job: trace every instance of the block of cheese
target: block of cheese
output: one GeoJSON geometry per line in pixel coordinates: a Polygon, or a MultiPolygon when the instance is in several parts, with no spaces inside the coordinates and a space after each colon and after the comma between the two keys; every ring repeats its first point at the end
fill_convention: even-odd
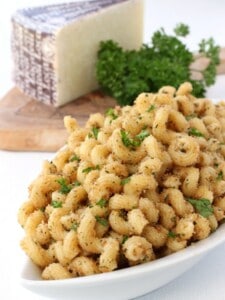
{"type": "Polygon", "coordinates": [[[56,106],[60,106],[98,88],[95,73],[95,65],[100,41],[104,40],[113,39],[126,49],[136,49],[140,47],[142,43],[143,25],[143,0],[94,0],[87,1],[58,4],[40,7],[27,8],[17,11],[12,18],[12,55],[14,62],[14,69],[13,71],[15,84],[26,94],[44,103],[56,106]]]}

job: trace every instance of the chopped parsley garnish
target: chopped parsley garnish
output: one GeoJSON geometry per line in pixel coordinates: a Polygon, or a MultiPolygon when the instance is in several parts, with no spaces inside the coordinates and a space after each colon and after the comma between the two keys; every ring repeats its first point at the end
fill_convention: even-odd
{"type": "Polygon", "coordinates": [[[60,201],[54,201],[54,199],[51,203],[51,207],[52,206],[55,208],[61,208],[62,206],[62,202],[60,201]]]}
{"type": "Polygon", "coordinates": [[[71,227],[71,230],[77,231],[79,224],[76,222],[74,222],[71,227]]]}
{"type": "Polygon", "coordinates": [[[193,127],[191,128],[189,128],[188,133],[189,135],[199,137],[204,137],[204,134],[202,133],[197,129],[193,127]]]}
{"type": "Polygon", "coordinates": [[[95,127],[93,127],[92,130],[93,135],[96,140],[97,140],[98,135],[99,131],[99,128],[95,127]]]}
{"type": "Polygon", "coordinates": [[[107,108],[106,115],[107,116],[108,116],[112,118],[112,120],[114,120],[118,118],[118,117],[117,113],[116,115],[114,109],[113,108],[109,108],[108,110],[107,108]]]}
{"type": "Polygon", "coordinates": [[[59,192],[63,194],[67,194],[71,191],[73,187],[80,186],[81,184],[80,182],[76,181],[75,182],[71,184],[67,184],[66,180],[64,179],[66,178],[62,178],[56,181],[60,184],[60,188],[59,192]]]}
{"type": "Polygon", "coordinates": [[[76,161],[78,161],[79,163],[80,159],[76,154],[72,157],[71,157],[69,161],[71,162],[76,161]]]}
{"type": "Polygon", "coordinates": [[[175,232],[171,231],[169,231],[167,236],[171,238],[173,238],[177,237],[177,234],[175,232]]]}
{"type": "Polygon", "coordinates": [[[72,188],[72,186],[67,184],[65,178],[62,178],[56,181],[60,184],[60,188],[59,192],[63,194],[68,194],[72,188]]]}
{"type": "Polygon", "coordinates": [[[188,115],[185,117],[188,122],[190,120],[197,117],[197,115],[195,114],[191,114],[189,115],[188,115]]]}
{"type": "Polygon", "coordinates": [[[217,178],[215,179],[219,181],[222,180],[223,180],[223,174],[222,169],[218,174],[217,178]]]}
{"type": "Polygon", "coordinates": [[[149,136],[149,132],[145,129],[143,129],[139,134],[134,137],[142,142],[145,138],[149,136]]]}
{"type": "Polygon", "coordinates": [[[131,178],[132,177],[128,177],[121,180],[121,185],[124,185],[130,182],[131,178]]]}
{"type": "Polygon", "coordinates": [[[104,226],[108,226],[108,222],[105,218],[97,216],[95,216],[96,221],[100,224],[104,226]]]}
{"type": "Polygon", "coordinates": [[[191,203],[199,214],[206,218],[213,214],[213,208],[210,201],[209,200],[205,198],[195,199],[191,198],[187,198],[187,201],[191,203]]]}
{"type": "Polygon", "coordinates": [[[89,173],[91,171],[96,170],[100,170],[100,168],[98,164],[97,166],[93,167],[88,167],[82,170],[82,173],[89,173]]]}
{"type": "Polygon", "coordinates": [[[128,239],[129,237],[126,235],[124,235],[122,239],[121,245],[122,244],[123,245],[128,239]]]}
{"type": "Polygon", "coordinates": [[[128,133],[126,131],[122,130],[120,131],[121,135],[121,138],[124,145],[129,148],[133,149],[140,146],[143,140],[148,136],[149,136],[149,132],[145,129],[143,129],[140,133],[133,138],[130,138],[128,133]]]}
{"type": "Polygon", "coordinates": [[[155,105],[151,105],[147,110],[146,112],[151,112],[156,108],[155,105]]]}
{"type": "Polygon", "coordinates": [[[106,199],[102,198],[97,202],[96,201],[96,205],[100,206],[102,208],[106,206],[108,201],[106,199]]]}

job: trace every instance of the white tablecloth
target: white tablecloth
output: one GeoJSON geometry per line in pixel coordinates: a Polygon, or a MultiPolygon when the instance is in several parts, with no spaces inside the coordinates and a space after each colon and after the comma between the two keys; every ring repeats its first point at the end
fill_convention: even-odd
{"type": "MultiPolygon", "coordinates": [[[[33,294],[21,287],[18,279],[21,268],[21,264],[25,257],[19,247],[19,241],[24,232],[17,223],[17,214],[18,208],[27,197],[27,188],[30,182],[35,178],[39,171],[43,160],[52,157],[52,153],[38,153],[14,152],[0,151],[0,248],[0,283],[1,299],[10,300],[40,300],[45,298],[33,294]]],[[[188,39],[188,44],[192,49],[196,49],[197,42],[202,38],[212,36],[221,46],[225,46],[225,1],[215,0],[188,1],[170,0],[147,0],[145,14],[146,25],[145,30],[145,43],[149,40],[152,32],[161,27],[165,27],[169,33],[176,23],[180,22],[184,22],[190,25],[192,34],[188,39]]],[[[191,300],[209,300],[214,299],[221,300],[225,299],[225,243],[208,255],[193,268],[174,281],[163,287],[149,294],[139,298],[139,300],[191,300]]],[[[22,0],[18,1],[14,0],[9,0],[0,2],[0,98],[13,86],[11,79],[10,34],[10,15],[16,8],[28,5],[36,5],[45,1],[36,0],[30,1],[22,0]]],[[[214,98],[225,98],[225,76],[221,76],[217,78],[216,85],[208,90],[208,96],[214,98]]],[[[61,2],[63,1],[52,0],[47,3],[61,2]]]]}

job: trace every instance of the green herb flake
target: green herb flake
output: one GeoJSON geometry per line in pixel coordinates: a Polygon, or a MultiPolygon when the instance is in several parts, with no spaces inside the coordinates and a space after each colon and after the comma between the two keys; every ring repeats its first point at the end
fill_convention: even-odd
{"type": "Polygon", "coordinates": [[[103,226],[106,226],[104,227],[108,226],[108,222],[105,218],[97,216],[95,216],[96,221],[103,226]]]}
{"type": "Polygon", "coordinates": [[[219,181],[223,180],[223,174],[222,169],[218,174],[217,178],[215,179],[219,181]]]}
{"type": "Polygon", "coordinates": [[[123,143],[127,148],[135,147],[138,145],[134,144],[134,143],[133,139],[129,138],[128,133],[126,131],[122,130],[120,132],[122,141],[123,143]]]}
{"type": "Polygon", "coordinates": [[[155,108],[155,105],[151,105],[147,110],[146,112],[153,112],[151,111],[155,110],[156,106],[155,108]]]}
{"type": "Polygon", "coordinates": [[[63,194],[68,194],[72,188],[72,186],[67,184],[65,178],[62,178],[56,181],[60,184],[60,188],[59,192],[63,194]]]}
{"type": "Polygon", "coordinates": [[[71,227],[71,230],[77,231],[79,224],[76,222],[74,222],[71,227]]]}
{"type": "Polygon", "coordinates": [[[99,132],[99,128],[95,127],[92,128],[92,133],[95,139],[97,140],[98,134],[99,132]]]}
{"type": "Polygon", "coordinates": [[[109,110],[108,108],[105,114],[107,114],[105,115],[111,117],[113,121],[114,120],[118,118],[118,115],[116,114],[114,109],[113,108],[109,108],[109,110]]]}
{"type": "Polygon", "coordinates": [[[189,128],[188,133],[189,135],[199,137],[204,137],[204,134],[202,133],[197,129],[193,127],[191,128],[189,128]]]}
{"type": "Polygon", "coordinates": [[[167,236],[170,238],[174,238],[178,236],[177,235],[175,232],[171,231],[169,231],[167,236]]]}
{"type": "Polygon", "coordinates": [[[97,202],[96,201],[96,205],[97,205],[102,208],[106,206],[108,202],[106,199],[102,198],[97,202]]]}
{"type": "Polygon", "coordinates": [[[123,186],[128,183],[130,182],[131,178],[132,177],[128,177],[121,180],[121,185],[123,186]]]}
{"type": "Polygon", "coordinates": [[[122,245],[127,241],[129,237],[126,235],[124,235],[121,242],[122,245]]]}
{"type": "Polygon", "coordinates": [[[82,184],[78,181],[75,181],[72,185],[75,187],[80,186],[82,184]]]}
{"type": "Polygon", "coordinates": [[[51,206],[55,208],[61,208],[62,206],[62,202],[60,201],[54,201],[54,199],[51,203],[51,206]]]}
{"type": "Polygon", "coordinates": [[[76,161],[80,162],[80,158],[75,154],[73,157],[71,157],[69,161],[72,162],[76,161]]]}
{"type": "Polygon", "coordinates": [[[149,132],[145,129],[143,129],[139,134],[135,136],[135,139],[140,140],[142,142],[145,138],[149,136],[149,132]]]}
{"type": "Polygon", "coordinates": [[[91,171],[96,170],[100,170],[100,168],[98,164],[97,166],[93,167],[88,167],[82,170],[82,173],[89,173],[91,171]]]}
{"type": "Polygon", "coordinates": [[[191,198],[187,198],[187,201],[191,203],[199,214],[206,218],[213,214],[213,208],[211,204],[210,200],[209,200],[205,198],[195,199],[191,198]]]}
{"type": "Polygon", "coordinates": [[[192,119],[197,117],[197,115],[195,114],[191,114],[186,116],[185,117],[187,121],[188,121],[192,119]]]}
{"type": "Polygon", "coordinates": [[[143,129],[140,133],[133,138],[130,138],[128,133],[126,131],[122,130],[120,131],[121,135],[121,138],[124,145],[128,148],[133,149],[140,146],[143,140],[148,136],[149,136],[149,132],[145,129],[143,129]]]}

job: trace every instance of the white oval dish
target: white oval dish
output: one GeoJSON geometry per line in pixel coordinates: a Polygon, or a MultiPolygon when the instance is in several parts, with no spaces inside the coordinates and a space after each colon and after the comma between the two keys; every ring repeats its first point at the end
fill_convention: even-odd
{"type": "Polygon", "coordinates": [[[21,274],[21,285],[35,293],[55,299],[61,299],[66,300],[70,299],[83,300],[97,300],[101,299],[108,300],[125,300],[132,299],[152,291],[162,286],[171,281],[189,269],[194,265],[210,251],[225,241],[225,224],[223,224],[212,234],[207,238],[192,245],[178,252],[152,262],[108,273],[70,279],[45,281],[40,279],[40,270],[28,259],[21,274]]]}

